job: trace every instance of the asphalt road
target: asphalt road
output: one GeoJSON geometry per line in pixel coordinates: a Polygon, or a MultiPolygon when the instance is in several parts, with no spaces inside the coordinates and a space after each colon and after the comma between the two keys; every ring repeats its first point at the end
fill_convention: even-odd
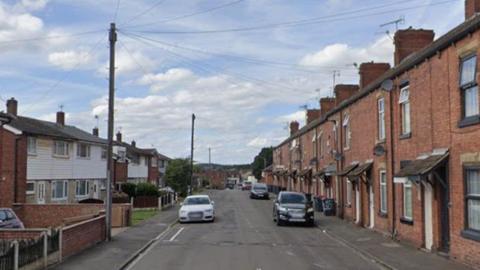
{"type": "Polygon", "coordinates": [[[128,268],[136,270],[164,269],[175,270],[236,270],[305,269],[381,269],[381,267],[354,250],[331,238],[318,227],[289,226],[277,227],[272,220],[271,214],[272,208],[272,200],[250,200],[246,191],[208,191],[215,202],[216,208],[216,219],[214,223],[185,224],[177,224],[167,231],[158,236],[158,240],[136,259],[128,268]]]}

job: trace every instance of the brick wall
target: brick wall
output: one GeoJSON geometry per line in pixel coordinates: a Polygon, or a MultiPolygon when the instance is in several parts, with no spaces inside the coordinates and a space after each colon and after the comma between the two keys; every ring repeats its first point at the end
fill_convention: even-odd
{"type": "Polygon", "coordinates": [[[158,167],[153,167],[152,164],[152,158],[150,158],[148,169],[148,181],[153,184],[156,185],[160,184],[159,183],[159,172],[158,167]]]}
{"type": "Polygon", "coordinates": [[[38,228],[57,227],[65,223],[65,219],[89,215],[96,215],[105,208],[103,204],[45,204],[41,205],[33,204],[16,204],[13,208],[15,212],[19,217],[27,228],[38,228]]]}
{"type": "Polygon", "coordinates": [[[77,253],[92,246],[105,240],[106,238],[105,216],[104,215],[82,222],[63,228],[62,251],[62,256],[67,257],[77,253]]]}
{"type": "Polygon", "coordinates": [[[128,177],[128,163],[126,162],[116,162],[115,160],[114,165],[114,182],[115,184],[119,183],[123,183],[127,181],[128,177]]]}
{"type": "Polygon", "coordinates": [[[32,239],[36,239],[40,238],[41,235],[44,230],[28,230],[8,229],[0,229],[0,239],[5,240],[15,240],[32,239]]]}
{"type": "Polygon", "coordinates": [[[26,136],[20,136],[18,137],[12,133],[1,128],[0,133],[0,151],[1,155],[0,160],[0,195],[0,207],[12,207],[12,203],[21,203],[25,202],[26,198],[26,136]]]}

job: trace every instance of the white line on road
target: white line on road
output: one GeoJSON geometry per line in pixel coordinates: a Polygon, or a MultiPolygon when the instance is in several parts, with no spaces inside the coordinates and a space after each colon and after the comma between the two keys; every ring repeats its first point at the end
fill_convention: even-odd
{"type": "Polygon", "coordinates": [[[184,230],[184,227],[182,227],[167,241],[171,242],[174,241],[177,236],[184,230]]]}
{"type": "Polygon", "coordinates": [[[288,251],[285,253],[291,256],[295,256],[295,254],[293,252],[289,251],[288,251]]]}

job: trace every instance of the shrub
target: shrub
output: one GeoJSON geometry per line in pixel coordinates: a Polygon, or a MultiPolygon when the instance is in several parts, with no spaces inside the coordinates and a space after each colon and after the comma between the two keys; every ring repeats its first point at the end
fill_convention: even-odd
{"type": "Polygon", "coordinates": [[[136,191],[137,185],[133,183],[123,183],[121,186],[121,188],[122,192],[126,193],[131,199],[131,197],[135,197],[136,193],[136,191]]]}
{"type": "Polygon", "coordinates": [[[136,188],[136,196],[154,196],[158,197],[159,196],[159,192],[157,187],[154,185],[150,183],[139,183],[136,188]]]}

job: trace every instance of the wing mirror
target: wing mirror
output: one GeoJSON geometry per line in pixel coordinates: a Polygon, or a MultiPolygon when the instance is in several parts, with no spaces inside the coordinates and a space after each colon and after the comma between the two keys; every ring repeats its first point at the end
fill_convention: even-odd
{"type": "Polygon", "coordinates": [[[180,206],[183,206],[184,205],[183,201],[181,204],[180,202],[180,206]]]}
{"type": "Polygon", "coordinates": [[[215,205],[215,202],[213,201],[210,202],[212,203],[210,204],[215,205]]]}

